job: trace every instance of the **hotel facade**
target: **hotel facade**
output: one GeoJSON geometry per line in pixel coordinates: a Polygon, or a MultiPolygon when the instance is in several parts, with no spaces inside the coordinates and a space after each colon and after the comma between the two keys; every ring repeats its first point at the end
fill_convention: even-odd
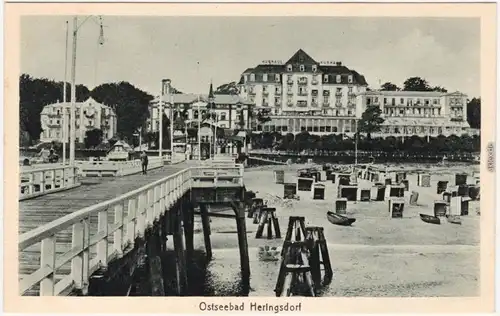
{"type": "Polygon", "coordinates": [[[376,136],[384,137],[389,136],[409,136],[416,135],[421,137],[442,135],[446,136],[455,135],[460,136],[463,134],[476,134],[471,130],[467,120],[467,95],[459,92],[448,93],[436,92],[394,91],[368,91],[357,95],[357,107],[359,110],[359,118],[368,106],[376,106],[380,108],[385,121],[382,125],[380,133],[373,134],[376,136]]]}
{"type": "MultiPolygon", "coordinates": [[[[172,116],[174,121],[183,113],[188,122],[196,125],[208,112],[213,112],[216,117],[212,120],[206,120],[220,128],[229,129],[250,129],[253,104],[247,100],[237,95],[228,95],[214,94],[211,86],[208,94],[201,95],[193,94],[170,94],[171,80],[165,80],[164,85],[162,100],[165,115],[169,120],[172,116]],[[207,109],[210,102],[212,105],[212,109],[207,109]],[[240,126],[242,122],[244,126],[240,126]]],[[[148,131],[153,132],[159,131],[160,96],[157,96],[149,105],[150,115],[147,122],[148,131]]]]}
{"type": "Polygon", "coordinates": [[[240,96],[255,104],[256,109],[269,109],[271,121],[261,124],[255,124],[252,128],[253,132],[279,132],[283,134],[291,133],[296,134],[304,131],[319,135],[335,133],[355,134],[357,127],[357,121],[368,106],[380,106],[385,121],[381,132],[373,136],[410,136],[415,135],[426,136],[474,134],[467,122],[466,112],[467,96],[459,92],[448,93],[436,92],[392,91],[369,91],[367,82],[363,76],[355,70],[347,68],[340,62],[317,62],[302,50],[298,50],[287,62],[273,61],[264,61],[260,64],[243,72],[239,82],[240,96]]]}
{"type": "MultiPolygon", "coordinates": [[[[111,107],[101,104],[90,98],[83,102],[77,102],[75,105],[75,138],[76,142],[84,143],[86,131],[93,129],[99,129],[103,131],[103,138],[109,139],[116,135],[117,129],[117,117],[115,112],[111,107]]],[[[69,111],[71,103],[58,102],[58,103],[48,105],[43,108],[40,115],[42,132],[40,135],[40,142],[46,142],[56,141],[61,142],[69,142],[69,132],[70,128],[69,111]],[[63,113],[67,114],[64,125],[63,113]],[[63,129],[66,124],[66,132],[63,134],[63,129]]]]}
{"type": "Polygon", "coordinates": [[[356,95],[361,92],[365,92],[367,88],[367,83],[364,77],[356,71],[348,68],[340,62],[317,62],[302,50],[298,50],[287,62],[273,61],[264,61],[260,64],[244,71],[239,82],[240,90],[240,95],[256,105],[256,109],[269,108],[271,121],[261,125],[257,124],[253,129],[254,132],[276,132],[296,134],[305,131],[314,133],[353,132],[355,128],[356,108],[356,95]]]}

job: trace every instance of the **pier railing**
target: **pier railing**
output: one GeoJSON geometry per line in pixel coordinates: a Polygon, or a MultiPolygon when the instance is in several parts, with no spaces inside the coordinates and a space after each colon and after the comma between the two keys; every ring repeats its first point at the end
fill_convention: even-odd
{"type": "Polygon", "coordinates": [[[20,193],[19,200],[22,200],[46,194],[69,189],[79,185],[77,177],[77,168],[73,166],[64,166],[61,165],[35,169],[37,168],[21,170],[20,175],[20,193]]]}
{"type": "MultiPolygon", "coordinates": [[[[84,177],[105,177],[107,176],[112,177],[123,176],[132,174],[137,173],[141,171],[141,162],[138,158],[134,160],[122,161],[81,161],[77,162],[78,170],[79,174],[84,177]]],[[[154,169],[163,166],[165,158],[161,157],[149,157],[148,165],[148,169],[154,169]]]]}
{"type": "Polygon", "coordinates": [[[77,211],[21,235],[18,246],[21,258],[31,258],[29,265],[38,267],[35,271],[25,275],[21,274],[19,293],[25,295],[39,286],[38,295],[43,296],[63,295],[74,289],[85,289],[88,284],[89,277],[100,267],[106,267],[111,260],[120,257],[134,247],[136,238],[144,235],[146,228],[162,215],[181,197],[193,187],[198,187],[194,180],[204,177],[208,177],[210,172],[213,178],[212,185],[226,181],[239,185],[243,185],[243,166],[236,167],[219,167],[211,169],[206,167],[196,167],[185,169],[167,177],[115,198],[77,211]],[[39,261],[33,258],[37,252],[40,256],[39,261]],[[229,181],[232,176],[237,180],[229,181]]]}

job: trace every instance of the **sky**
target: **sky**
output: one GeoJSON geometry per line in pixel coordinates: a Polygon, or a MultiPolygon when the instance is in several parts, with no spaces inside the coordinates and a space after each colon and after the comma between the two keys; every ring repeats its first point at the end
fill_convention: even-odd
{"type": "MultiPolygon", "coordinates": [[[[126,81],[153,95],[158,95],[161,88],[161,79],[170,78],[175,88],[186,93],[208,93],[210,81],[215,86],[238,80],[245,69],[255,66],[263,60],[280,60],[285,61],[301,48],[317,61],[340,61],[346,66],[364,75],[370,87],[375,88],[388,81],[401,86],[408,77],[417,76],[424,78],[433,86],[442,86],[451,91],[463,91],[471,98],[480,96],[480,20],[474,18],[310,17],[155,17],[103,16],[105,42],[102,46],[98,46],[99,26],[93,17],[79,27],[76,60],[76,83],[85,85],[90,89],[102,83],[126,81]]],[[[36,77],[43,77],[60,81],[64,81],[66,23],[69,19],[68,81],[70,77],[72,17],[60,16],[28,16],[21,19],[21,72],[36,77]]]]}

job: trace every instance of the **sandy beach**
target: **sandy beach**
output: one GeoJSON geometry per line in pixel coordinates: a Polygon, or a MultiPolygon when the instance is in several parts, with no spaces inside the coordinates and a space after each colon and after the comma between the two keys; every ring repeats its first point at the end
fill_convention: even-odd
{"type": "MultiPolygon", "coordinates": [[[[333,225],[327,221],[326,212],[333,209],[337,194],[337,185],[327,181],[323,182],[326,187],[324,200],[312,200],[310,192],[298,191],[300,200],[283,200],[283,185],[274,183],[273,170],[285,170],[285,182],[296,182],[296,171],[305,165],[265,166],[245,170],[245,184],[248,190],[256,191],[269,207],[276,207],[281,230],[284,237],[289,216],[305,216],[307,225],[324,227],[334,274],[333,282],[323,291],[322,296],[448,296],[479,296],[480,217],[475,213],[479,208],[479,201],[470,201],[469,216],[462,216],[462,225],[455,225],[444,221],[439,225],[431,225],[420,220],[419,213],[433,214],[433,201],[443,199],[436,192],[437,180],[448,180],[453,184],[455,172],[466,172],[472,175],[474,166],[419,166],[405,165],[405,169],[415,167],[426,169],[432,174],[430,187],[416,187],[416,173],[408,173],[410,188],[405,194],[405,210],[402,219],[390,219],[388,211],[388,202],[348,202],[347,215],[357,219],[351,228],[333,225]],[[409,196],[412,190],[419,193],[418,205],[409,205],[409,196]]],[[[214,295],[238,295],[237,282],[239,271],[239,258],[235,222],[229,219],[212,218],[211,226],[214,257],[208,268],[214,295]]],[[[251,264],[251,296],[273,296],[280,262],[262,262],[257,258],[258,247],[267,245],[281,247],[284,239],[255,239],[257,225],[247,218],[248,241],[251,264]]],[[[201,234],[196,234],[197,248],[203,249],[203,238],[201,234]]],[[[233,211],[221,209],[212,211],[231,213],[233,211]]]]}

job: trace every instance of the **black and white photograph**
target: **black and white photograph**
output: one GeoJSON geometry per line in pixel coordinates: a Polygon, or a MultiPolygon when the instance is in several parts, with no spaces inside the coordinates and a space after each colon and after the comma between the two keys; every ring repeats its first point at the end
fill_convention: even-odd
{"type": "MultiPolygon", "coordinates": [[[[180,16],[107,14],[85,15],[24,15],[19,20],[19,138],[18,229],[18,296],[263,297],[333,297],[469,298],[481,296],[482,211],[493,217],[494,208],[481,210],[481,194],[485,186],[481,166],[485,152],[480,113],[495,116],[494,104],[482,105],[481,56],[481,18],[468,16],[379,16],[375,9],[372,16],[180,16]]],[[[300,301],[287,300],[280,305],[253,306],[247,301],[224,307],[201,301],[195,304],[198,311],[301,311],[300,301]]]]}

